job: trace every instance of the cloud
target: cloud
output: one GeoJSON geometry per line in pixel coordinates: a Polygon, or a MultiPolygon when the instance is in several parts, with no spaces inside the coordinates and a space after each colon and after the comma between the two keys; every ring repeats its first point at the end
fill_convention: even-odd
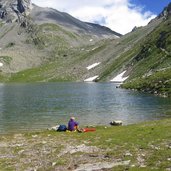
{"type": "Polygon", "coordinates": [[[51,7],[56,9],[60,11],[66,12],[75,17],[83,21],[89,22],[96,23],[106,26],[117,32],[124,34],[129,32],[136,26],[143,26],[147,24],[151,19],[155,17],[155,15],[149,11],[144,12],[143,7],[134,5],[136,4],[130,4],[130,0],[92,0],[79,0],[81,1],[75,0],[45,0],[47,1],[41,0],[32,0],[32,2],[40,6],[45,7],[51,7]]]}

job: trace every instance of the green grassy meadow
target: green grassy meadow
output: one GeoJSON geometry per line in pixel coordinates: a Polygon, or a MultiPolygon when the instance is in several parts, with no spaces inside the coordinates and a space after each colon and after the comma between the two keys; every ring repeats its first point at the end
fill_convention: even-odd
{"type": "Polygon", "coordinates": [[[97,126],[95,132],[80,133],[74,132],[59,132],[46,130],[39,132],[17,133],[13,134],[1,135],[0,140],[0,168],[2,171],[23,170],[36,170],[40,171],[59,170],[78,170],[84,167],[96,167],[100,170],[105,170],[105,169],[113,171],[130,170],[132,171],[139,170],[147,171],[152,170],[167,170],[171,169],[171,119],[165,119],[124,126],[97,126]]]}

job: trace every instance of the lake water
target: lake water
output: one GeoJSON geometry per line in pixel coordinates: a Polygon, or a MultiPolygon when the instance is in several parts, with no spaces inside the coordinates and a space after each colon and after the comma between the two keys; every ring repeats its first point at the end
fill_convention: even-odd
{"type": "Polygon", "coordinates": [[[149,120],[153,120],[162,118],[167,110],[171,110],[170,99],[158,97],[152,95],[140,93],[124,89],[116,88],[116,84],[110,83],[37,83],[33,84],[0,84],[0,133],[18,132],[46,129],[57,124],[66,124],[71,116],[75,116],[80,125],[109,125],[109,122],[113,120],[123,120],[124,125],[149,120]]]}

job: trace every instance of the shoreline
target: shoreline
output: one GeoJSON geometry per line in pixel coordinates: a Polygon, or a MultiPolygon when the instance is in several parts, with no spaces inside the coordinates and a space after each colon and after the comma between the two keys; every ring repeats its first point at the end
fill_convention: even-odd
{"type": "Polygon", "coordinates": [[[106,128],[103,126],[97,127],[95,132],[80,133],[72,132],[74,133],[64,132],[48,131],[20,133],[16,134],[0,135],[0,168],[3,170],[37,170],[71,170],[78,171],[83,170],[86,168],[99,170],[104,169],[111,169],[118,170],[133,169],[137,170],[141,168],[148,170],[155,168],[159,170],[166,170],[171,169],[170,163],[171,157],[171,118],[167,119],[151,121],[125,126],[111,126],[106,128]]]}
{"type": "MultiPolygon", "coordinates": [[[[53,127],[55,125],[51,125],[51,127],[44,128],[30,129],[21,130],[20,128],[20,130],[16,129],[16,131],[14,131],[10,132],[10,131],[5,133],[1,132],[0,131],[0,136],[3,135],[9,135],[20,134],[24,134],[38,132],[50,131],[49,129],[53,127]]],[[[124,124],[126,123],[122,123],[122,125],[118,125],[123,127],[124,126],[126,127],[132,125],[138,125],[142,124],[146,122],[151,122],[161,120],[168,119],[171,117],[167,117],[170,115],[168,114],[161,118],[157,118],[149,120],[145,120],[137,122],[130,123],[124,124]]],[[[110,124],[110,122],[107,124],[103,124],[95,125],[91,124],[93,125],[80,125],[80,128],[85,128],[92,127],[96,128],[101,127],[116,127],[117,125],[115,126],[110,124]]],[[[56,125],[60,125],[59,123],[56,125]]],[[[65,122],[64,124],[66,125],[65,122]]],[[[112,120],[111,121],[112,123],[112,120]]]]}

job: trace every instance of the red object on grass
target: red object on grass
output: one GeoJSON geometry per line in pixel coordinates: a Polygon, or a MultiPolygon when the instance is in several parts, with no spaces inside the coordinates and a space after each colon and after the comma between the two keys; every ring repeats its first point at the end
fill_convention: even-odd
{"type": "Polygon", "coordinates": [[[97,130],[94,128],[85,128],[84,127],[83,132],[93,132],[97,130]]]}

